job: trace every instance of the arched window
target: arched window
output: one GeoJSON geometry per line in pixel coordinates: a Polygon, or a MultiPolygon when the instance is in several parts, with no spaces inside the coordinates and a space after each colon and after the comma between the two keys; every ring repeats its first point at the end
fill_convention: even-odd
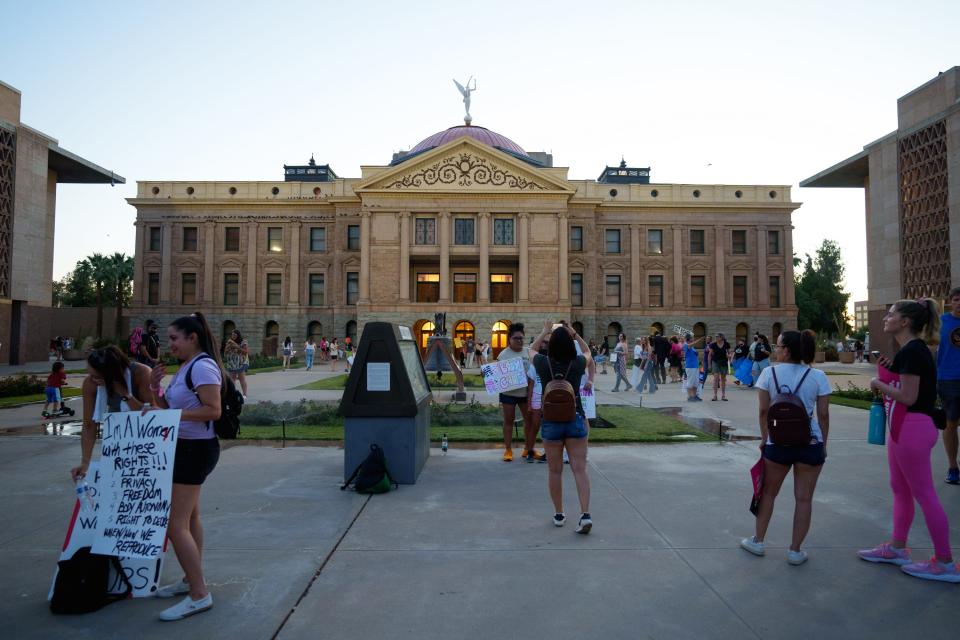
{"type": "Polygon", "coordinates": [[[265,326],[265,337],[279,337],[279,324],[275,321],[268,321],[265,326]]]}
{"type": "Polygon", "coordinates": [[[277,355],[279,338],[279,324],[275,321],[270,321],[266,322],[264,333],[265,336],[262,345],[262,353],[267,356],[272,357],[276,357],[277,355]]]}
{"type": "Polygon", "coordinates": [[[352,320],[346,323],[345,330],[345,337],[350,337],[351,341],[355,349],[357,342],[357,323],[352,320]]]}
{"type": "Polygon", "coordinates": [[[619,334],[623,332],[622,325],[617,322],[612,322],[608,325],[606,335],[612,338],[611,344],[616,344],[619,334]]]}
{"type": "MultiPolygon", "coordinates": [[[[699,322],[693,325],[693,336],[695,340],[702,338],[706,336],[707,328],[705,323],[699,322]]],[[[697,344],[698,349],[704,346],[701,344],[697,344]]]]}
{"type": "Polygon", "coordinates": [[[414,333],[417,337],[419,347],[422,353],[426,350],[429,337],[433,335],[435,327],[434,323],[428,320],[419,320],[414,325],[414,333]]]}
{"type": "Polygon", "coordinates": [[[465,342],[466,340],[475,338],[475,327],[470,321],[460,321],[455,325],[454,336],[465,342]]]}
{"type": "Polygon", "coordinates": [[[313,321],[308,324],[307,331],[307,337],[312,337],[315,343],[319,342],[322,336],[322,324],[317,321],[313,321]]]}
{"type": "Polygon", "coordinates": [[[776,344],[779,336],[782,332],[782,324],[778,322],[773,324],[771,330],[771,334],[769,337],[770,344],[772,345],[776,344]]]}
{"type": "Polygon", "coordinates": [[[508,329],[511,321],[506,320],[502,320],[495,323],[492,328],[491,345],[491,356],[494,361],[499,354],[507,345],[508,339],[508,329]]]}
{"type": "Polygon", "coordinates": [[[583,337],[583,332],[584,330],[583,325],[581,322],[577,321],[572,323],[572,327],[576,333],[582,337],[583,337]]]}
{"type": "Polygon", "coordinates": [[[747,344],[749,337],[749,327],[747,323],[741,323],[743,322],[737,324],[736,329],[736,340],[742,340],[747,344]]]}
{"type": "Polygon", "coordinates": [[[659,322],[653,322],[650,327],[650,335],[660,334],[661,336],[665,335],[665,330],[663,324],[659,322]]]}

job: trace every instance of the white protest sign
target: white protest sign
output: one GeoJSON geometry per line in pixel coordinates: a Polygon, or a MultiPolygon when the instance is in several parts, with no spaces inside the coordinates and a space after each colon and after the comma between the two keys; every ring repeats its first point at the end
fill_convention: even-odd
{"type": "Polygon", "coordinates": [[[542,409],[542,386],[539,378],[533,365],[531,364],[528,369],[527,373],[527,377],[533,381],[533,387],[530,408],[535,410],[542,409]]]}
{"type": "MultiPolygon", "coordinates": [[[[93,461],[89,465],[86,477],[91,501],[76,499],[59,560],[69,560],[80,548],[92,546],[100,510],[99,486],[103,481],[103,476],[99,471],[99,461],[93,461]]],[[[161,554],[157,558],[148,560],[139,558],[119,557],[120,565],[131,584],[133,597],[152,597],[158,588],[165,555],[161,554]]],[[[123,593],[126,586],[110,565],[109,593],[123,593]]],[[[54,572],[53,582],[48,599],[52,598],[53,589],[59,569],[54,572]]],[[[166,541],[164,541],[164,552],[166,549],[166,541]]]]}
{"type": "Polygon", "coordinates": [[[688,334],[692,336],[694,332],[681,326],[677,324],[673,324],[673,330],[675,334],[682,337],[688,334]]]}
{"type": "Polygon", "coordinates": [[[92,553],[153,559],[160,555],[164,547],[170,507],[174,458],[181,414],[180,410],[150,411],[142,416],[139,412],[124,412],[110,413],[102,424],[101,474],[100,495],[102,508],[98,518],[92,553]]]}
{"type": "Polygon", "coordinates": [[[596,419],[596,398],[592,386],[588,389],[581,386],[580,390],[581,404],[583,408],[585,417],[588,419],[596,419]]]}
{"type": "Polygon", "coordinates": [[[483,365],[481,369],[487,394],[494,395],[508,391],[527,387],[526,367],[527,363],[526,358],[512,358],[507,360],[498,361],[483,365]]]}

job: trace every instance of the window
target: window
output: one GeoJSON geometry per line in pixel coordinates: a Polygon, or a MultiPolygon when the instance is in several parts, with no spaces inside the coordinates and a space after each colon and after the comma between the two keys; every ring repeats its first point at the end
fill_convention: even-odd
{"type": "Polygon", "coordinates": [[[439,285],[440,277],[439,273],[418,273],[416,279],[416,300],[419,302],[437,302],[439,299],[439,285]]]}
{"type": "Polygon", "coordinates": [[[457,245],[475,245],[474,220],[467,218],[458,218],[454,220],[455,229],[454,227],[455,234],[454,243],[457,245]]]}
{"type": "Polygon", "coordinates": [[[472,303],[477,301],[477,274],[462,274],[454,274],[454,281],[453,302],[472,303]]]}
{"type": "Polygon", "coordinates": [[[240,252],[240,227],[225,227],[225,235],[224,252],[240,252]]]}
{"type": "Polygon", "coordinates": [[[326,227],[310,227],[310,252],[326,252],[326,227]]]}
{"type": "Polygon", "coordinates": [[[605,306],[610,307],[617,307],[621,306],[621,275],[607,275],[605,278],[605,306]]]}
{"type": "Polygon", "coordinates": [[[348,225],[347,232],[347,250],[360,250],[360,225],[348,225]]]}
{"type": "Polygon", "coordinates": [[[147,299],[147,304],[152,305],[159,305],[160,273],[149,273],[148,276],[147,299]]]}
{"type": "Polygon", "coordinates": [[[647,250],[648,254],[654,254],[659,255],[663,253],[663,231],[659,229],[650,229],[647,233],[647,250]]]}
{"type": "Polygon", "coordinates": [[[186,305],[194,305],[198,302],[196,296],[197,282],[196,273],[183,273],[181,277],[181,304],[186,305]]]}
{"type": "Polygon", "coordinates": [[[187,252],[193,252],[197,251],[198,245],[198,227],[183,227],[182,246],[182,251],[187,252]]]}
{"type": "Polygon", "coordinates": [[[605,237],[605,253],[612,254],[618,254],[621,252],[620,231],[619,229],[606,229],[604,233],[605,237]]]}
{"type": "Polygon", "coordinates": [[[690,255],[700,255],[705,254],[705,231],[701,229],[699,230],[695,229],[690,231],[690,255]]]}
{"type": "Polygon", "coordinates": [[[583,306],[583,273],[575,273],[571,275],[570,287],[571,291],[571,305],[580,307],[583,306]]]}
{"type": "Polygon", "coordinates": [[[239,304],[239,274],[233,273],[224,274],[224,305],[234,306],[239,304]]]}
{"type": "Polygon", "coordinates": [[[415,244],[420,245],[432,245],[436,244],[436,220],[432,218],[416,218],[415,223],[415,244]]]}
{"type": "Polygon", "coordinates": [[[266,304],[272,306],[278,306],[282,304],[282,274],[273,273],[266,274],[267,281],[266,304]]]}
{"type": "Polygon", "coordinates": [[[733,276],[733,307],[745,308],[748,304],[747,287],[747,276],[733,276]]]}
{"type": "Polygon", "coordinates": [[[650,307],[663,307],[663,301],[664,277],[661,275],[651,275],[648,279],[648,303],[650,307]]]}
{"type": "Polygon", "coordinates": [[[690,282],[691,294],[690,292],[691,299],[690,303],[692,307],[706,307],[706,301],[705,297],[706,293],[705,276],[701,275],[697,275],[695,276],[691,276],[690,282]]]}
{"type": "Polygon", "coordinates": [[[149,238],[148,251],[161,251],[161,227],[157,226],[153,226],[149,228],[149,238]]]}
{"type": "Polygon", "coordinates": [[[732,253],[742,255],[747,253],[747,234],[746,230],[732,230],[732,253]]]}
{"type": "Polygon", "coordinates": [[[278,253],[283,251],[283,235],[281,227],[268,227],[267,231],[268,251],[278,253]]]}
{"type": "Polygon", "coordinates": [[[513,280],[513,274],[490,274],[490,293],[491,303],[514,303],[513,280]]]}
{"type": "Polygon", "coordinates": [[[769,276],[769,291],[770,307],[781,307],[780,280],[780,276],[769,276]]]}
{"type": "Polygon", "coordinates": [[[514,223],[513,219],[503,218],[494,219],[494,245],[514,245],[514,223]]]}
{"type": "Polygon", "coordinates": [[[768,254],[773,255],[780,255],[781,251],[780,244],[780,234],[779,230],[770,230],[767,232],[768,236],[768,254]]]}
{"type": "Polygon", "coordinates": [[[569,250],[578,252],[583,250],[583,226],[570,226],[570,245],[569,250]]]}
{"type": "Polygon", "coordinates": [[[325,278],[324,274],[309,274],[309,306],[323,306],[325,302],[325,278]]]}
{"type": "Polygon", "coordinates": [[[347,275],[346,303],[349,305],[356,305],[359,297],[359,272],[348,272],[347,275]]]}

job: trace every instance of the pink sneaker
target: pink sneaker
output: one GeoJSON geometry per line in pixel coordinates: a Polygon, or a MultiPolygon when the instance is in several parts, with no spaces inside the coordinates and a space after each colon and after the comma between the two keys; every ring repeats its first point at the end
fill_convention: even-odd
{"type": "Polygon", "coordinates": [[[865,561],[876,563],[888,563],[901,566],[911,564],[910,550],[906,548],[902,549],[894,548],[889,542],[885,542],[872,549],[858,551],[858,556],[865,561]]]}
{"type": "Polygon", "coordinates": [[[955,563],[941,563],[934,556],[927,562],[915,563],[902,566],[901,570],[909,575],[924,579],[955,583],[960,583],[960,570],[955,563]]]}

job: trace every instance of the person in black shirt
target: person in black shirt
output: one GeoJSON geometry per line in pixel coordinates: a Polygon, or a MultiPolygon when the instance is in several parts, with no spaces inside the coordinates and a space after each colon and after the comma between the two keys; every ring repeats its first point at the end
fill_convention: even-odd
{"type": "Polygon", "coordinates": [[[936,391],[936,367],[927,344],[936,341],[940,322],[936,301],[926,298],[917,301],[903,300],[891,306],[883,321],[884,333],[890,334],[901,347],[892,362],[886,357],[879,358],[878,377],[871,379],[870,388],[886,395],[889,417],[890,437],[887,444],[891,487],[894,499],[893,514],[893,532],[891,541],[859,552],[860,558],[871,562],[897,564],[905,573],[919,578],[955,583],[960,582],[960,571],[954,563],[949,538],[949,521],[933,485],[930,453],[940,437],[934,422],[936,391]],[[927,562],[911,563],[907,540],[914,513],[914,501],[920,504],[936,555],[927,562]]]}
{"type": "Polygon", "coordinates": [[[657,331],[653,339],[653,346],[657,361],[654,371],[656,381],[661,384],[666,384],[666,363],[671,349],[670,342],[657,331]]]}
{"type": "Polygon", "coordinates": [[[146,331],[137,354],[137,361],[150,367],[155,367],[159,362],[159,350],[160,342],[157,334],[158,330],[156,323],[152,320],[148,320],[145,325],[146,331]]]}
{"type": "Polygon", "coordinates": [[[727,401],[726,394],[726,378],[729,371],[729,358],[730,344],[725,341],[725,337],[723,333],[717,333],[716,340],[708,346],[710,352],[711,372],[713,375],[713,401],[717,401],[717,390],[720,389],[722,401],[727,401]]]}

